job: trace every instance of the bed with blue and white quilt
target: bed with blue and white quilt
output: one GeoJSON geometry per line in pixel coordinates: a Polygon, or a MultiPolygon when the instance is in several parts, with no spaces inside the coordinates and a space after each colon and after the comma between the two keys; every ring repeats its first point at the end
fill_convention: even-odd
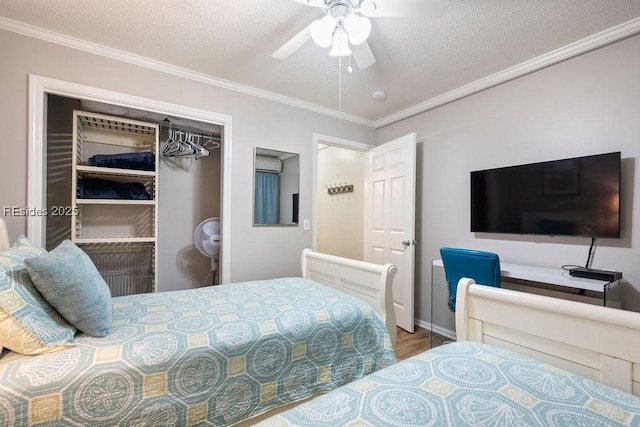
{"type": "Polygon", "coordinates": [[[524,355],[486,344],[466,341],[447,344],[412,357],[261,422],[260,427],[293,426],[487,426],[523,427],[538,426],[640,426],[640,397],[635,396],[541,362],[524,355]]]}
{"type": "Polygon", "coordinates": [[[0,357],[0,425],[152,426],[231,425],[287,403],[301,400],[318,393],[327,392],[396,362],[389,334],[383,321],[368,303],[304,278],[283,278],[223,285],[193,290],[114,297],[111,331],[106,337],[98,338],[78,333],[66,349],[28,357],[5,349],[0,357]]]}

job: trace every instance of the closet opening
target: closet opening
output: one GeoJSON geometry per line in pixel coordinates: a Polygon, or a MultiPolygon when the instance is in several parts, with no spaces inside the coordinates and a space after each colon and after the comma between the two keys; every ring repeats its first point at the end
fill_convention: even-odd
{"type": "MultiPolygon", "coordinates": [[[[143,231],[142,237],[134,237],[132,245],[122,252],[118,249],[115,256],[109,255],[111,244],[87,244],[92,250],[86,250],[111,287],[113,296],[134,293],[138,290],[149,292],[148,286],[137,286],[137,267],[152,259],[155,270],[154,291],[163,291],[196,288],[222,282],[221,263],[214,264],[211,259],[199,251],[194,242],[194,231],[204,219],[223,217],[223,154],[224,126],[192,119],[74,97],[45,93],[44,98],[44,186],[47,211],[52,211],[53,207],[73,206],[72,194],[78,184],[72,171],[72,159],[74,155],[74,110],[111,118],[143,122],[157,126],[158,147],[155,156],[158,166],[153,179],[146,184],[155,201],[149,201],[153,208],[142,203],[132,206],[111,204],[87,206],[83,224],[96,228],[105,227],[121,230],[134,223],[130,228],[141,228],[140,223],[155,225],[156,232],[143,231]],[[145,241],[144,236],[155,235],[155,245],[145,241]],[[213,264],[217,271],[212,273],[213,264]],[[194,147],[201,147],[197,153],[194,147]]],[[[42,245],[48,250],[55,248],[59,243],[77,233],[70,215],[47,215],[44,226],[42,245]]],[[[127,181],[126,175],[115,180],[127,181]]]]}

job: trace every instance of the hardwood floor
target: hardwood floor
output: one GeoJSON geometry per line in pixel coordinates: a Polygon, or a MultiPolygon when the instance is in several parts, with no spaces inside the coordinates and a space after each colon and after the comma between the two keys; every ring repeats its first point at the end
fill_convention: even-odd
{"type": "MultiPolygon", "coordinates": [[[[425,351],[431,348],[431,332],[427,329],[415,325],[415,332],[412,334],[400,328],[397,328],[397,335],[395,351],[397,359],[400,361],[417,354],[425,351]]],[[[450,339],[435,333],[433,335],[433,348],[442,345],[446,341],[450,341],[450,339]]]]}

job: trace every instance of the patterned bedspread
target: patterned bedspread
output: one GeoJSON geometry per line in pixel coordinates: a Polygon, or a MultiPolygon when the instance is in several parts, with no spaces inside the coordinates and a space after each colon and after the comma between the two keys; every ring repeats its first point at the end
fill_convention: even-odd
{"type": "Polygon", "coordinates": [[[396,362],[387,331],[381,319],[367,303],[311,281],[299,278],[287,278],[208,287],[202,289],[120,297],[114,298],[113,332],[105,338],[94,338],[81,334],[76,336],[76,346],[67,350],[36,356],[21,356],[5,350],[0,359],[0,425],[22,426],[43,423],[50,425],[116,425],[139,426],[229,425],[286,403],[302,399],[321,391],[328,391],[396,362]]]}
{"type": "Polygon", "coordinates": [[[525,356],[491,346],[470,342],[459,342],[439,347],[403,361],[262,422],[259,426],[334,426],[359,425],[382,426],[546,426],[640,426],[640,398],[539,362],[525,356]]]}

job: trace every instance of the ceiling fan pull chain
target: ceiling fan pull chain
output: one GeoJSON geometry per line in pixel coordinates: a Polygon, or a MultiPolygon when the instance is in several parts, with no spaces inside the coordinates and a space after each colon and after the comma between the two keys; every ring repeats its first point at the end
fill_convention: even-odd
{"type": "Polygon", "coordinates": [[[340,144],[341,138],[341,133],[342,111],[342,56],[340,56],[339,59],[339,83],[338,98],[339,96],[338,103],[338,140],[340,144]]]}

